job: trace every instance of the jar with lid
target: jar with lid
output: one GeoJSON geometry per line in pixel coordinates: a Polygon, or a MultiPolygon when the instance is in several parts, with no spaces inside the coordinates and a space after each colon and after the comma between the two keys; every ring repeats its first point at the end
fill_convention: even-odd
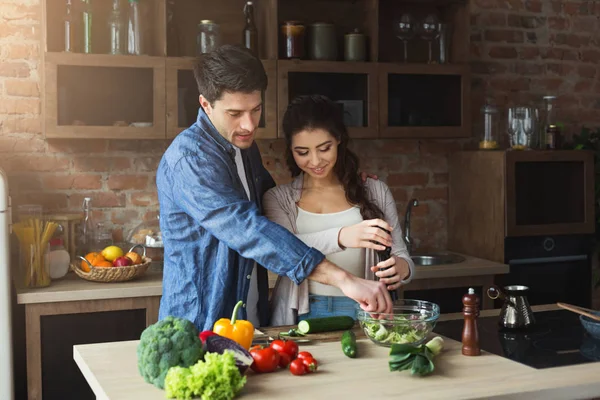
{"type": "Polygon", "coordinates": [[[498,109],[495,105],[492,100],[488,98],[483,106],[482,105],[481,111],[483,122],[482,136],[479,142],[479,148],[483,150],[493,150],[499,148],[498,131],[498,109]]]}
{"type": "Polygon", "coordinates": [[[366,61],[366,36],[357,29],[354,30],[354,31],[345,35],[344,48],[344,61],[366,61]]]}
{"type": "Polygon", "coordinates": [[[314,23],[309,26],[309,58],[313,60],[320,60],[333,61],[337,60],[337,48],[335,27],[333,24],[320,22],[318,23],[314,23]]]}
{"type": "Polygon", "coordinates": [[[295,21],[287,21],[281,26],[281,31],[283,38],[282,42],[283,44],[283,58],[292,59],[300,59],[305,57],[305,27],[302,23],[295,21]]]}
{"type": "Polygon", "coordinates": [[[203,20],[198,24],[197,45],[197,54],[199,55],[210,52],[214,50],[220,46],[220,25],[215,22],[211,20],[203,20]]]}

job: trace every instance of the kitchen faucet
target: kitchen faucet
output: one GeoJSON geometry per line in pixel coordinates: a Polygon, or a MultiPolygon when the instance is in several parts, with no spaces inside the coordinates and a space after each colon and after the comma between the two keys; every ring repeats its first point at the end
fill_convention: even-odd
{"type": "Polygon", "coordinates": [[[417,199],[411,199],[407,206],[405,215],[404,232],[404,240],[406,244],[409,254],[413,254],[412,253],[413,240],[410,234],[411,229],[410,227],[410,223],[412,208],[418,206],[419,204],[417,199]]]}

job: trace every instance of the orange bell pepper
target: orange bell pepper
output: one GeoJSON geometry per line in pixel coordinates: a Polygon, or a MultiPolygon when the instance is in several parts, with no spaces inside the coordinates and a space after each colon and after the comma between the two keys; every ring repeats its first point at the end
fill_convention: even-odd
{"type": "Polygon", "coordinates": [[[233,311],[231,320],[226,318],[222,318],[215,322],[213,328],[213,332],[221,336],[231,339],[239,344],[247,350],[250,348],[253,339],[254,331],[253,325],[250,321],[244,320],[237,320],[237,315],[239,308],[244,302],[240,300],[236,305],[233,311]]]}

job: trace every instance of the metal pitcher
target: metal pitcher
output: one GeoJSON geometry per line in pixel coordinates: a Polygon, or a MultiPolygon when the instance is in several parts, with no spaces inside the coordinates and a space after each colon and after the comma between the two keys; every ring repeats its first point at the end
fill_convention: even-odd
{"type": "Polygon", "coordinates": [[[528,301],[526,295],[529,290],[528,286],[516,285],[507,286],[502,290],[496,286],[491,286],[487,291],[488,296],[492,299],[502,298],[505,301],[501,309],[499,321],[499,325],[506,328],[516,329],[521,328],[527,328],[535,324],[535,318],[528,301]]]}

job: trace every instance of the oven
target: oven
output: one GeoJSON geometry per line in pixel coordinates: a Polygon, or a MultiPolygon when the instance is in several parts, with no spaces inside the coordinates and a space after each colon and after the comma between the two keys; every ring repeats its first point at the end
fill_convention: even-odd
{"type": "Polygon", "coordinates": [[[563,302],[578,305],[584,307],[591,307],[592,290],[591,261],[593,245],[593,235],[557,235],[549,236],[510,237],[505,238],[505,261],[510,267],[509,274],[496,276],[496,283],[503,286],[512,284],[529,286],[530,290],[527,296],[531,305],[553,304],[559,302],[563,302]]]}

